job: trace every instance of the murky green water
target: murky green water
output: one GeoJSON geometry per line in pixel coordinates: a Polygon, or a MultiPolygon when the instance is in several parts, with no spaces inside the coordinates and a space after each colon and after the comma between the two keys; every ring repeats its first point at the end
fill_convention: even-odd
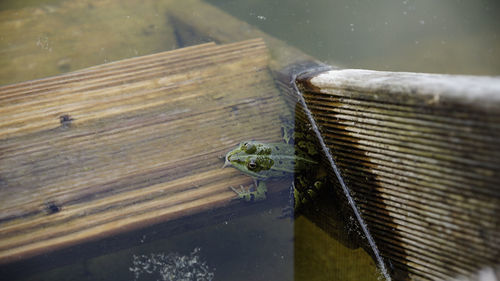
{"type": "Polygon", "coordinates": [[[498,1],[458,1],[454,0],[436,1],[429,0],[423,1],[410,0],[392,1],[351,1],[347,0],[333,1],[219,1],[211,0],[219,7],[275,36],[328,63],[349,68],[358,68],[380,70],[462,74],[500,75],[500,20],[499,16],[500,6],[498,1]]]}
{"type": "MultiPolygon", "coordinates": [[[[186,231],[178,230],[175,235],[162,235],[162,225],[96,242],[89,249],[81,246],[32,260],[27,263],[5,269],[6,275],[15,280],[162,280],[162,270],[183,268],[200,274],[208,280],[247,280],[374,280],[381,278],[369,253],[357,244],[349,245],[302,216],[296,220],[278,219],[282,209],[274,204],[262,203],[255,212],[243,215],[231,214],[200,227],[186,227],[186,231]],[[23,267],[33,268],[24,272],[23,267]]],[[[229,13],[327,63],[344,67],[382,70],[493,75],[500,75],[500,20],[497,15],[500,10],[497,1],[464,2],[460,1],[353,1],[208,1],[229,13]]],[[[57,37],[55,29],[50,32],[28,33],[24,36],[0,36],[0,72],[4,73],[0,85],[54,75],[114,60],[173,49],[179,47],[169,35],[174,34],[161,10],[154,13],[146,9],[128,16],[129,11],[106,11],[96,14],[88,12],[92,20],[107,24],[106,14],[111,18],[131,16],[139,28],[130,33],[130,37],[117,39],[109,47],[107,43],[113,40],[89,28],[85,17],[65,19],[74,26],[73,35],[81,24],[83,35],[77,43],[89,52],[80,57],[78,52],[67,58],[57,58],[57,51],[66,39],[57,37]],[[21,59],[25,56],[41,59],[30,64],[21,59]],[[6,54],[16,46],[21,46],[14,57],[6,54]],[[156,17],[155,23],[142,25],[149,17],[156,17]],[[43,61],[54,56],[57,63],[51,65],[43,61]]],[[[43,25],[31,18],[43,14],[46,21],[65,1],[58,1],[2,2],[0,7],[5,31],[7,22],[14,25],[26,23],[43,25]],[[11,20],[16,14],[25,11],[23,18],[11,20]]],[[[115,30],[112,24],[119,26],[119,21],[107,26],[111,32],[115,30]]],[[[341,225],[339,232],[348,231],[341,225]]],[[[70,43],[63,48],[74,48],[70,43]]]]}
{"type": "MultiPolygon", "coordinates": [[[[119,242],[109,239],[104,243],[98,244],[100,256],[94,257],[83,247],[77,247],[66,253],[66,257],[71,256],[71,264],[61,266],[64,257],[60,255],[49,255],[47,260],[38,260],[38,264],[31,264],[40,270],[40,266],[52,269],[40,274],[30,275],[19,280],[198,280],[193,278],[179,279],[186,272],[208,272],[199,280],[243,280],[268,280],[293,280],[293,223],[289,220],[280,220],[276,219],[281,209],[267,209],[244,217],[229,214],[224,220],[214,225],[192,230],[183,231],[175,235],[162,235],[162,225],[153,227],[119,238],[119,242]],[[53,269],[52,263],[60,265],[53,269]],[[117,251],[117,247],[126,249],[117,251]],[[191,255],[196,248],[198,252],[191,255]],[[167,279],[173,276],[178,278],[167,279]]],[[[19,272],[9,272],[8,276],[25,275],[19,272]]]]}
{"type": "MultiPolygon", "coordinates": [[[[413,1],[409,0],[376,2],[367,0],[361,1],[220,1],[208,1],[241,20],[245,21],[327,63],[348,68],[439,73],[491,75],[500,75],[500,34],[499,3],[494,0],[475,2],[450,0],[442,1],[413,1]]],[[[0,85],[49,76],[119,59],[178,48],[177,42],[168,39],[175,35],[162,11],[165,1],[148,1],[139,9],[107,5],[113,1],[98,1],[99,5],[59,0],[40,1],[1,1],[0,8],[3,34],[0,38],[0,48],[4,50],[0,56],[0,85]],[[84,61],[76,54],[54,58],[54,52],[65,53],[68,48],[85,57],[84,61]],[[79,16],[64,17],[65,13],[89,7],[95,12],[78,12],[79,16]],[[54,24],[61,21],[61,16],[66,27],[59,36],[54,36],[58,27],[54,24]],[[106,9],[99,13],[99,7],[106,9]],[[24,53],[24,58],[16,57],[24,53]],[[40,56],[46,57],[39,61],[40,56]],[[55,64],[50,61],[57,59],[55,64]]]]}

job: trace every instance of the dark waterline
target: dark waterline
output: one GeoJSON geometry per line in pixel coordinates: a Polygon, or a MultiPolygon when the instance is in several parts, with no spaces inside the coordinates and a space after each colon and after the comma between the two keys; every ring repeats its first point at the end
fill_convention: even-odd
{"type": "MultiPolygon", "coordinates": [[[[330,152],[330,149],[326,146],[318,127],[311,112],[308,108],[306,103],[297,86],[297,77],[311,72],[308,70],[292,75],[291,84],[308,119],[323,151],[329,162],[329,163],[333,170],[352,209],[361,228],[369,244],[373,251],[377,263],[382,274],[387,281],[391,281],[391,278],[388,273],[384,262],[380,254],[375,242],[358,210],[356,205],[344,180],[330,152]]],[[[323,66],[323,67],[312,69],[316,73],[331,70],[332,68],[328,66],[323,66]]]]}

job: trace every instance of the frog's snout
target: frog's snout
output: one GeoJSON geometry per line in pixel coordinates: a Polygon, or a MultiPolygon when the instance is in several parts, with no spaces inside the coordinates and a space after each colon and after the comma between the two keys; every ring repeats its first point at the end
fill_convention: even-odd
{"type": "Polygon", "coordinates": [[[223,168],[225,168],[231,166],[231,164],[228,158],[230,157],[228,156],[225,157],[225,162],[222,167],[223,168]]]}

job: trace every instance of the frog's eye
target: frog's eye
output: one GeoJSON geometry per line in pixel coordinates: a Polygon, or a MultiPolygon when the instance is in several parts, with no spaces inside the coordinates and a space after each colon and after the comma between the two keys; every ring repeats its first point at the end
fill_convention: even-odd
{"type": "Polygon", "coordinates": [[[253,159],[249,161],[247,165],[247,167],[251,170],[255,170],[253,169],[257,168],[257,162],[256,164],[255,159],[254,161],[253,159]]]}
{"type": "Polygon", "coordinates": [[[254,144],[246,143],[243,146],[244,150],[248,153],[254,153],[256,150],[256,146],[254,144]]]}

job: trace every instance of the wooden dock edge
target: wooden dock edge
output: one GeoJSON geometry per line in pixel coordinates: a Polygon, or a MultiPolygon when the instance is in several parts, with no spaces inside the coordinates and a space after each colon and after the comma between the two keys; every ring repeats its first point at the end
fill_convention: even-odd
{"type": "Polygon", "coordinates": [[[340,169],[365,220],[396,280],[446,280],[460,276],[468,276],[486,266],[498,266],[500,253],[500,77],[490,77],[391,72],[350,69],[336,69],[327,71],[299,75],[297,82],[331,153],[340,169]]]}

